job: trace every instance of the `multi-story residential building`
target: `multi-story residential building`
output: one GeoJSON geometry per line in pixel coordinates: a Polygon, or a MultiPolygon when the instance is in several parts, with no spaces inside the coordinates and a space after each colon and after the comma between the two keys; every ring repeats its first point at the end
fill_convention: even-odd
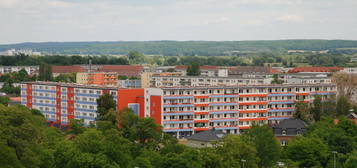
{"type": "Polygon", "coordinates": [[[143,71],[143,66],[137,65],[72,65],[68,66],[52,66],[52,72],[55,77],[59,75],[60,74],[72,73],[91,72],[113,72],[117,73],[118,76],[139,77],[143,71]]]}
{"type": "MultiPolygon", "coordinates": [[[[216,77],[227,77],[228,75],[228,69],[224,67],[217,66],[213,66],[203,65],[205,66],[200,66],[201,76],[216,77]]],[[[188,66],[182,65],[178,65],[180,66],[176,66],[175,69],[177,72],[181,72],[184,75],[186,75],[188,66]]]]}
{"type": "Polygon", "coordinates": [[[270,67],[264,66],[236,66],[234,67],[229,67],[228,70],[229,68],[228,74],[231,75],[246,75],[244,74],[253,75],[262,75],[275,74],[280,72],[276,69],[270,67]]]}
{"type": "Polygon", "coordinates": [[[345,68],[340,72],[343,72],[351,74],[357,74],[357,68],[355,67],[351,67],[349,68],[345,68]]]}
{"type": "Polygon", "coordinates": [[[190,135],[197,131],[204,131],[210,128],[221,129],[228,133],[238,133],[245,129],[248,129],[253,123],[262,124],[275,124],[284,119],[291,118],[294,112],[295,104],[296,101],[312,102],[315,95],[321,95],[323,100],[327,100],[330,96],[336,94],[336,86],[333,84],[306,84],[302,85],[271,85],[249,86],[227,87],[211,87],[189,88],[162,88],[163,92],[163,127],[165,132],[172,133],[179,137],[190,135]]]}
{"type": "Polygon", "coordinates": [[[162,90],[153,88],[149,89],[123,89],[116,87],[110,87],[90,85],[85,85],[65,83],[47,82],[29,82],[21,84],[21,103],[29,108],[37,109],[41,111],[49,122],[58,126],[67,126],[71,119],[83,119],[85,125],[95,124],[95,120],[97,116],[97,105],[96,100],[105,93],[111,94],[113,97],[117,105],[116,109],[120,110],[126,107],[131,108],[135,113],[141,117],[152,117],[156,119],[156,122],[161,123],[161,100],[162,90]]]}
{"type": "Polygon", "coordinates": [[[118,82],[118,77],[117,73],[113,72],[92,72],[88,73],[84,72],[86,73],[77,73],[76,76],[76,83],[80,84],[99,85],[113,86],[117,86],[118,82]]]}
{"type": "Polygon", "coordinates": [[[286,84],[312,84],[327,83],[331,83],[332,81],[330,77],[325,73],[286,73],[288,74],[283,74],[279,75],[280,79],[286,84]]]}
{"type": "Polygon", "coordinates": [[[113,95],[116,102],[118,110],[128,107],[141,117],[153,117],[157,123],[163,126],[163,131],[178,137],[184,137],[192,135],[196,132],[208,130],[211,128],[222,130],[226,133],[238,134],[244,130],[250,128],[252,124],[275,124],[284,119],[291,118],[295,110],[295,101],[312,102],[315,95],[321,95],[323,100],[327,100],[331,96],[336,94],[336,86],[333,84],[322,84],[268,85],[246,86],[202,87],[149,88],[141,89],[122,89],[115,87],[102,87],[87,85],[80,85],[59,83],[39,82],[30,82],[22,84],[22,103],[30,108],[36,108],[43,112],[47,119],[51,122],[59,124],[66,125],[70,119],[84,119],[86,124],[94,123],[96,115],[96,99],[104,93],[109,93],[113,95]]]}
{"type": "Polygon", "coordinates": [[[132,80],[126,79],[128,80],[118,80],[118,86],[121,88],[141,88],[141,80],[132,80]]]}
{"type": "Polygon", "coordinates": [[[150,79],[149,87],[192,87],[213,86],[228,86],[249,85],[257,85],[270,84],[273,79],[272,77],[217,77],[197,76],[151,76],[150,79]]]}
{"type": "Polygon", "coordinates": [[[5,74],[9,73],[18,72],[23,69],[29,74],[34,74],[38,73],[39,69],[39,66],[0,66],[0,74],[5,74]]]}

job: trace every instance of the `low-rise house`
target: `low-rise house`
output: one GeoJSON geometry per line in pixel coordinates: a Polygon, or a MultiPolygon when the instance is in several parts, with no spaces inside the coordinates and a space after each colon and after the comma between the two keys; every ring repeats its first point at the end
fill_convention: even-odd
{"type": "Polygon", "coordinates": [[[213,143],[218,141],[226,135],[222,130],[211,129],[209,130],[196,133],[193,135],[188,137],[187,140],[188,140],[186,145],[191,147],[200,148],[207,147],[211,147],[214,145],[213,143]]]}
{"type": "Polygon", "coordinates": [[[272,127],[272,128],[277,140],[280,142],[281,146],[286,146],[290,140],[302,134],[306,131],[307,124],[303,121],[299,119],[295,119],[291,118],[292,119],[286,119],[282,121],[278,124],[277,125],[272,127]]]}

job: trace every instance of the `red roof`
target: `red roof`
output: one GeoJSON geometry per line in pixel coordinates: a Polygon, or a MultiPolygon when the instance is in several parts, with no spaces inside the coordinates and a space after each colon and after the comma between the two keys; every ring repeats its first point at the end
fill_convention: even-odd
{"type": "Polygon", "coordinates": [[[140,76],[141,73],[143,69],[143,66],[137,65],[102,65],[98,70],[98,71],[107,72],[115,72],[119,75],[117,76],[130,76],[128,77],[136,76],[140,76]]]}
{"type": "Polygon", "coordinates": [[[51,66],[52,68],[52,72],[55,73],[71,73],[86,72],[86,69],[78,65],[73,65],[71,66],[51,66]]]}
{"type": "MultiPolygon", "coordinates": [[[[199,69],[208,70],[214,70],[219,69],[219,66],[212,66],[208,65],[204,65],[199,67],[201,68],[199,69]]],[[[189,67],[186,65],[179,65],[174,68],[178,69],[186,69],[189,67]]]]}
{"type": "Polygon", "coordinates": [[[229,73],[230,75],[234,75],[248,73],[261,73],[265,74],[278,73],[280,72],[276,69],[270,67],[260,66],[237,66],[235,67],[229,67],[229,73]]]}
{"type": "Polygon", "coordinates": [[[290,73],[307,72],[334,72],[339,71],[344,69],[340,67],[296,67],[298,68],[294,68],[288,71],[290,73]]]}

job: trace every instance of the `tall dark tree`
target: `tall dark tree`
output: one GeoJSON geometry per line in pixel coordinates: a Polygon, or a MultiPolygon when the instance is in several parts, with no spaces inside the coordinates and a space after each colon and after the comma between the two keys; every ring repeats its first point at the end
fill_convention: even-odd
{"type": "Polygon", "coordinates": [[[321,115],[322,111],[322,100],[321,96],[317,95],[318,96],[315,96],[313,103],[313,105],[311,109],[311,112],[315,121],[319,121],[321,117],[322,113],[321,115]]]}
{"type": "Polygon", "coordinates": [[[39,80],[46,81],[51,81],[53,78],[52,73],[52,69],[50,65],[45,63],[41,63],[39,69],[39,80]]]}
{"type": "Polygon", "coordinates": [[[98,114],[97,119],[98,121],[105,120],[109,120],[108,115],[109,110],[111,109],[115,110],[116,108],[116,104],[112,95],[105,93],[97,99],[97,112],[98,114]]]}
{"type": "Polygon", "coordinates": [[[309,105],[306,103],[301,101],[297,101],[295,104],[295,112],[293,117],[297,119],[300,119],[304,121],[309,121],[309,105]]]}
{"type": "Polygon", "coordinates": [[[343,96],[339,96],[337,100],[336,112],[338,116],[344,116],[348,114],[350,109],[351,109],[351,105],[347,97],[343,96]]]}
{"type": "Polygon", "coordinates": [[[265,125],[263,126],[253,126],[244,136],[247,141],[248,142],[252,142],[258,152],[257,155],[260,159],[258,163],[258,166],[263,168],[266,167],[272,167],[275,165],[279,158],[280,152],[280,145],[276,139],[272,130],[269,126],[265,125]]]}
{"type": "Polygon", "coordinates": [[[200,69],[200,65],[196,62],[193,62],[187,69],[187,75],[190,76],[199,76],[201,73],[200,69]]]}

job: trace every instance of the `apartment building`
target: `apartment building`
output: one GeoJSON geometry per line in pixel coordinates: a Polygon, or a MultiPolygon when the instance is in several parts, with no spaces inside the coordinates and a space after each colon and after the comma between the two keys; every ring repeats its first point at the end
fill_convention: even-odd
{"type": "Polygon", "coordinates": [[[286,73],[288,74],[283,74],[279,75],[280,79],[286,84],[312,84],[327,83],[331,83],[332,81],[328,74],[324,73],[286,73]]]}
{"type": "Polygon", "coordinates": [[[295,101],[312,102],[315,95],[321,95],[323,100],[327,100],[332,95],[336,95],[336,86],[333,84],[310,84],[300,85],[296,85],[271,85],[249,86],[227,87],[211,87],[189,88],[162,88],[163,92],[163,120],[162,124],[165,132],[173,134],[178,137],[183,137],[191,135],[198,131],[205,131],[211,128],[219,130],[223,130],[228,133],[237,134],[251,127],[252,124],[276,124],[285,119],[291,118],[295,110],[295,101]]]}
{"type": "MultiPolygon", "coordinates": [[[[203,65],[204,66],[200,66],[201,76],[216,77],[227,77],[228,75],[228,69],[224,67],[217,66],[213,66],[203,65]]],[[[188,66],[184,65],[178,65],[180,66],[176,66],[175,69],[176,71],[182,73],[184,75],[188,74],[187,73],[187,70],[188,66]]]]}
{"type": "Polygon", "coordinates": [[[0,66],[0,74],[5,74],[9,73],[18,72],[23,69],[29,74],[34,74],[38,73],[39,69],[39,66],[0,66]]]}
{"type": "Polygon", "coordinates": [[[134,113],[142,117],[151,117],[155,119],[156,123],[162,125],[164,132],[171,134],[179,138],[189,136],[200,131],[205,131],[213,128],[228,133],[237,134],[249,128],[254,124],[276,124],[285,119],[291,118],[295,110],[295,101],[302,101],[308,103],[313,101],[315,95],[321,95],[324,101],[336,94],[336,85],[330,84],[263,85],[251,86],[199,87],[150,88],[140,89],[123,89],[115,87],[102,87],[87,85],[70,84],[46,82],[29,82],[21,85],[22,89],[21,96],[22,98],[21,103],[30,108],[39,109],[45,116],[49,122],[61,125],[68,125],[69,119],[84,119],[86,125],[95,123],[96,111],[97,107],[96,103],[96,99],[104,93],[109,93],[113,95],[117,105],[117,109],[120,110],[126,107],[133,109],[134,113]]]}
{"type": "MultiPolygon", "coordinates": [[[[151,76],[149,80],[145,80],[150,83],[148,84],[142,84],[144,85],[142,86],[157,87],[192,87],[213,86],[228,86],[249,85],[254,85],[271,84],[271,83],[273,79],[270,75],[270,77],[218,77],[196,76],[151,76]]],[[[141,81],[143,83],[146,81],[141,81]]],[[[147,78],[142,78],[145,79],[147,78]]]]}
{"type": "Polygon", "coordinates": [[[141,80],[132,80],[128,79],[126,80],[118,80],[118,86],[121,88],[141,88],[141,80]]]}
{"type": "Polygon", "coordinates": [[[161,97],[161,90],[153,88],[154,89],[123,89],[116,87],[111,87],[91,85],[85,85],[69,83],[47,82],[27,82],[21,84],[21,103],[29,108],[37,109],[41,111],[49,123],[58,126],[68,126],[71,119],[83,119],[85,125],[95,124],[95,120],[97,116],[97,105],[96,100],[103,94],[107,93],[112,95],[117,105],[117,110],[120,110],[126,107],[131,108],[135,113],[141,117],[154,117],[159,124],[161,121],[161,99],[157,96],[161,97]]]}
{"type": "Polygon", "coordinates": [[[84,72],[80,73],[76,73],[76,83],[81,84],[97,85],[116,86],[118,85],[118,77],[117,73],[113,72],[92,72],[90,73],[84,72]]]}

